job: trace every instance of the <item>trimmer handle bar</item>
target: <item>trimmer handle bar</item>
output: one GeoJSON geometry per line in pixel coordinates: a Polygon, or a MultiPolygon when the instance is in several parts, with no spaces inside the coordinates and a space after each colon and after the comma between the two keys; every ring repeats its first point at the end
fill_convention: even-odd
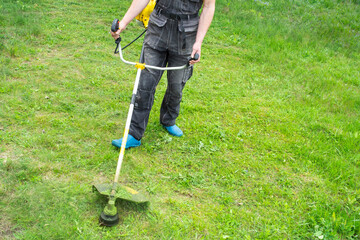
{"type": "MultiPolygon", "coordinates": [[[[131,62],[124,59],[123,57],[122,50],[120,42],[121,42],[121,37],[120,37],[114,41],[117,45],[117,48],[119,52],[120,58],[124,63],[132,65],[137,66],[140,64],[145,68],[160,70],[178,70],[187,68],[190,64],[189,62],[193,60],[195,60],[195,61],[199,59],[199,55],[197,52],[194,56],[194,57],[189,59],[187,64],[181,66],[173,67],[161,67],[144,64],[135,62],[131,62]]],[[[119,21],[118,19],[114,19],[111,27],[111,31],[114,32],[118,31],[119,29],[119,21]]]]}

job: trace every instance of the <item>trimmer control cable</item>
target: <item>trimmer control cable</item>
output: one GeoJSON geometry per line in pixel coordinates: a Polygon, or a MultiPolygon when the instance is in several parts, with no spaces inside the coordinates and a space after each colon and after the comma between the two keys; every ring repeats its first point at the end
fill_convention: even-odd
{"type": "MultiPolygon", "coordinates": [[[[111,30],[112,32],[116,32],[119,28],[119,20],[117,19],[115,19],[112,24],[111,30]]],[[[146,28],[143,32],[132,41],[121,49],[122,50],[123,50],[132,44],[137,40],[143,35],[144,35],[147,29],[146,28]]],[[[116,46],[114,53],[115,54],[119,53],[119,45],[121,41],[121,40],[120,36],[119,38],[115,40],[116,46]]]]}
{"type": "MultiPolygon", "coordinates": [[[[123,50],[132,44],[137,40],[143,35],[144,35],[147,29],[146,28],[143,32],[132,41],[128,44],[126,46],[122,47],[122,51],[123,50]]],[[[120,36],[116,41],[115,39],[116,46],[116,50],[115,48],[114,54],[115,54],[119,53],[118,48],[119,48],[119,44],[121,40],[120,36]]]]}

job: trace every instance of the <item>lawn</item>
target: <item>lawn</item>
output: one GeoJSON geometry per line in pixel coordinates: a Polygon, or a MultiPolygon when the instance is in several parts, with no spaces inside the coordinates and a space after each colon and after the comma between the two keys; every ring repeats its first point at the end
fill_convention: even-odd
{"type": "MultiPolygon", "coordinates": [[[[122,137],[137,69],[121,62],[118,56],[113,54],[115,44],[109,33],[112,20],[123,15],[132,1],[98,0],[0,0],[0,239],[360,239],[360,2],[356,0],[290,0],[218,0],[214,20],[202,47],[202,58],[185,88],[177,125],[185,132],[182,138],[171,137],[159,124],[159,111],[166,84],[165,76],[158,86],[148,126],[140,147],[126,151],[120,178],[121,183],[145,193],[150,199],[150,205],[139,205],[119,200],[116,205],[120,214],[120,224],[111,228],[99,226],[98,219],[108,200],[91,189],[94,183],[112,183],[119,151],[111,145],[111,140],[122,137]]],[[[128,43],[144,30],[133,20],[122,36],[124,44],[128,43]]],[[[142,43],[141,39],[123,51],[127,60],[138,61],[142,43]]]]}

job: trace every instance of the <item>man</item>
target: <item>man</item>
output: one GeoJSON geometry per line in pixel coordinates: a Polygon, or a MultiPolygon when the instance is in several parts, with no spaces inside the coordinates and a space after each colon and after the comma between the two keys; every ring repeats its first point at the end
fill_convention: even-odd
{"type": "MultiPolygon", "coordinates": [[[[189,64],[194,64],[200,61],[202,42],[212,21],[215,10],[215,0],[158,0],[155,8],[150,17],[148,28],[144,41],[144,59],[146,64],[163,67],[167,65],[170,67],[185,65],[195,54],[199,55],[198,60],[191,60],[189,64]],[[200,18],[198,14],[201,7],[203,7],[200,18]]],[[[149,69],[144,69],[141,73],[140,80],[134,106],[134,110],[131,122],[126,148],[139,146],[147,125],[150,112],[153,104],[155,91],[157,85],[164,71],[149,69]]],[[[192,75],[193,66],[191,66],[183,70],[176,70],[168,71],[167,76],[168,83],[166,92],[160,110],[160,122],[171,135],[179,137],[183,135],[182,130],[174,123],[179,114],[182,95],[182,91],[186,82],[192,75]]],[[[147,5],[150,0],[133,0],[132,4],[119,24],[119,31],[111,33],[114,39],[118,38],[120,34],[126,27],[147,5]]],[[[121,148],[122,139],[112,140],[112,145],[121,148]]]]}

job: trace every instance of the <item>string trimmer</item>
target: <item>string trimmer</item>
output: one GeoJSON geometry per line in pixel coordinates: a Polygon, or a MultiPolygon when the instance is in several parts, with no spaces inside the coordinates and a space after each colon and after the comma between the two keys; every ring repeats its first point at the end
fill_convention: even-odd
{"type": "MultiPolygon", "coordinates": [[[[148,65],[144,63],[143,48],[142,48],[140,56],[140,62],[134,62],[126,61],[123,56],[121,45],[121,39],[120,37],[115,41],[118,50],[121,61],[127,64],[134,65],[137,69],[137,73],[133,89],[133,92],[125,127],[122,143],[119,156],[115,175],[114,180],[112,184],[95,184],[93,187],[101,194],[109,197],[108,203],[101,214],[99,220],[101,225],[108,226],[113,226],[119,223],[119,217],[117,209],[115,205],[116,199],[121,199],[137,203],[143,203],[148,202],[148,199],[143,195],[137,191],[131,188],[122,185],[118,183],[120,172],[121,167],[124,156],[126,143],[127,141],[130,125],[134,107],[135,99],[137,92],[138,85],[140,77],[141,71],[146,68],[160,70],[178,70],[183,69],[190,66],[186,64],[182,66],[174,67],[160,67],[148,65]]],[[[119,20],[115,19],[112,24],[111,31],[116,32],[119,28],[119,20]]],[[[148,18],[146,17],[140,20],[143,21],[145,27],[147,27],[148,18]]],[[[194,58],[188,60],[197,60],[199,56],[195,54],[194,58]]]]}

